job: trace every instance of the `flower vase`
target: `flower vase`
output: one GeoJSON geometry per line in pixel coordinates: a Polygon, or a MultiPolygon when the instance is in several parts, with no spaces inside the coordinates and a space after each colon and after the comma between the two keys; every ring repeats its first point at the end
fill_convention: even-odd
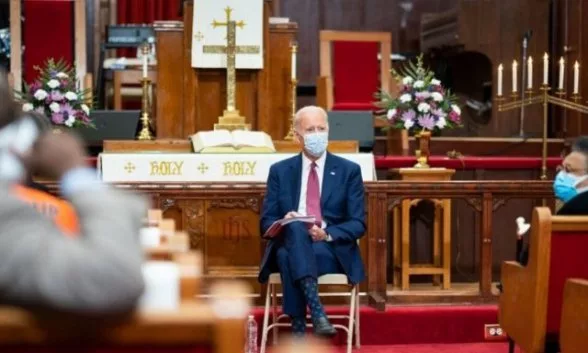
{"type": "Polygon", "coordinates": [[[417,162],[413,168],[429,168],[428,162],[430,154],[430,146],[431,132],[423,130],[416,136],[418,140],[419,144],[419,148],[416,152],[417,162]]]}

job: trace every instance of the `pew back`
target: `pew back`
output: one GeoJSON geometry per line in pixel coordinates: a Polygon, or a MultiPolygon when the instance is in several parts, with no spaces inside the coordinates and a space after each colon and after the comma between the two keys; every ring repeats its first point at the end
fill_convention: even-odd
{"type": "Polygon", "coordinates": [[[561,322],[560,341],[561,353],[582,353],[586,352],[588,345],[588,280],[572,279],[566,282],[564,293],[561,322]]]}
{"type": "Polygon", "coordinates": [[[557,340],[559,329],[563,288],[565,281],[571,277],[588,278],[588,259],[584,255],[588,245],[588,216],[552,216],[549,208],[539,207],[534,210],[531,229],[529,261],[526,267],[514,261],[508,261],[502,264],[502,281],[504,290],[500,297],[499,314],[500,325],[514,342],[527,353],[544,352],[546,341],[557,340]]]}

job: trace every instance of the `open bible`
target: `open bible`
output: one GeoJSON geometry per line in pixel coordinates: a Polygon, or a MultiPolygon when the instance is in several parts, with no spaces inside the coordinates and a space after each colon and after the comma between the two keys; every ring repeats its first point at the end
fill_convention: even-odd
{"type": "Polygon", "coordinates": [[[271,138],[267,133],[260,131],[254,131],[236,130],[232,131],[224,130],[216,130],[212,131],[204,131],[196,133],[190,137],[194,153],[272,153],[276,151],[271,138]]]}
{"type": "Polygon", "coordinates": [[[297,216],[295,217],[285,218],[275,221],[267,230],[262,237],[268,238],[272,238],[278,235],[283,227],[288,224],[295,222],[301,222],[311,224],[313,224],[316,220],[314,216],[297,216]]]}

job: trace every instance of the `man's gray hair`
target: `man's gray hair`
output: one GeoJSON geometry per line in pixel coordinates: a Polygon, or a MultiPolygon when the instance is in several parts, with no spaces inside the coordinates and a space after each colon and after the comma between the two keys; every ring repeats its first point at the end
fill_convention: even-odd
{"type": "Polygon", "coordinates": [[[293,124],[296,129],[300,124],[301,119],[306,115],[317,114],[324,116],[325,120],[328,125],[328,116],[327,112],[321,107],[317,106],[310,105],[312,106],[306,106],[302,108],[297,111],[294,117],[293,124]]]}

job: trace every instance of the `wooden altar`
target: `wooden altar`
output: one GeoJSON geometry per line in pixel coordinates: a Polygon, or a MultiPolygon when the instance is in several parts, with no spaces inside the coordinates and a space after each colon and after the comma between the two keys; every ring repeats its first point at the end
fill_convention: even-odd
{"type": "MultiPolygon", "coordinates": [[[[185,138],[200,130],[211,130],[226,106],[226,69],[196,69],[191,66],[193,2],[188,0],[184,5],[184,17],[183,22],[168,21],[156,22],[157,68],[158,85],[156,93],[157,107],[155,114],[156,138],[185,138]]],[[[270,24],[268,19],[272,16],[271,1],[264,0],[264,67],[260,70],[237,70],[237,91],[236,98],[237,108],[247,119],[253,130],[265,131],[275,140],[283,139],[289,131],[291,112],[291,101],[289,84],[291,64],[290,44],[296,35],[297,27],[296,23],[278,24],[270,24]]]]}

